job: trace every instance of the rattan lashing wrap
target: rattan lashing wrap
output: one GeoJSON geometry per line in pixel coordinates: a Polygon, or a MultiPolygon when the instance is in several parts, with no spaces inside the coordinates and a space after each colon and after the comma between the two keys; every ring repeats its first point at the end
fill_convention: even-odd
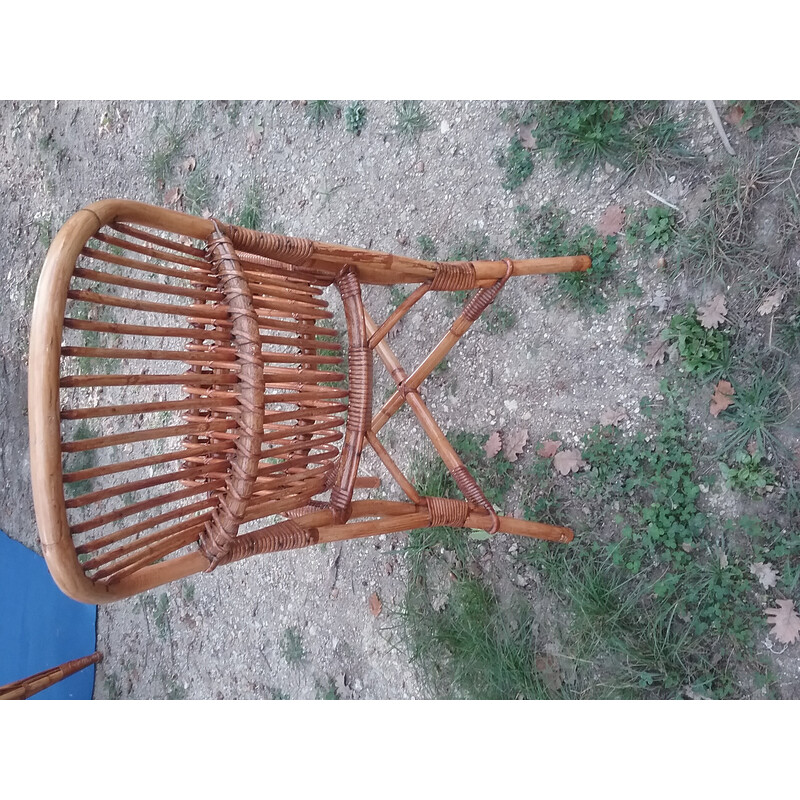
{"type": "Polygon", "coordinates": [[[236,454],[230,463],[225,492],[200,537],[200,546],[210,562],[210,572],[230,550],[248,507],[258,471],[264,425],[264,366],[262,357],[259,324],[253,305],[252,293],[234,251],[233,242],[216,227],[216,231],[209,239],[207,257],[218,276],[220,288],[225,296],[232,325],[233,343],[239,368],[237,401],[241,409],[237,422],[236,454]]]}

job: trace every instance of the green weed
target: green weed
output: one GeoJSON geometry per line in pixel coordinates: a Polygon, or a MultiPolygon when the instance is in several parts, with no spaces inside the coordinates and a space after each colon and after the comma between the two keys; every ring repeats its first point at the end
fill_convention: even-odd
{"type": "Polygon", "coordinates": [[[427,115],[421,107],[420,101],[405,100],[395,104],[395,123],[392,129],[400,138],[409,143],[417,142],[422,133],[430,129],[432,125],[427,115]]]}
{"type": "Polygon", "coordinates": [[[422,234],[417,237],[417,243],[420,249],[421,257],[426,260],[435,260],[437,253],[437,248],[433,239],[429,235],[422,234]]]}
{"type": "Polygon", "coordinates": [[[637,244],[643,239],[646,246],[653,252],[666,250],[673,243],[676,233],[677,223],[674,210],[663,206],[655,206],[647,209],[641,217],[632,219],[626,228],[626,239],[629,244],[637,244]]]}
{"type": "Polygon", "coordinates": [[[732,366],[731,346],[729,336],[722,330],[704,328],[697,319],[694,309],[690,308],[686,314],[676,314],[671,317],[669,326],[662,335],[665,340],[676,344],[678,352],[687,371],[694,374],[702,380],[717,380],[729,374],[732,366]]]}
{"type": "Polygon", "coordinates": [[[158,191],[163,190],[166,184],[170,181],[176,161],[185,146],[189,133],[187,129],[180,129],[159,121],[156,122],[156,148],[146,161],[145,167],[154,189],[158,191]]]}
{"type": "Polygon", "coordinates": [[[348,132],[358,136],[360,135],[367,122],[367,110],[365,104],[361,101],[354,101],[346,107],[344,113],[345,127],[348,132]]]}
{"type": "Polygon", "coordinates": [[[301,633],[297,627],[290,627],[285,629],[280,644],[281,653],[288,664],[297,664],[301,662],[305,659],[306,655],[301,633]]]}
{"type": "Polygon", "coordinates": [[[521,601],[510,611],[503,611],[492,591],[476,579],[467,578],[455,581],[444,606],[436,612],[422,592],[412,584],[409,590],[404,615],[405,628],[412,657],[423,670],[434,691],[440,696],[479,699],[543,699],[553,696],[546,688],[536,667],[535,632],[529,606],[521,601]]]}
{"type": "Polygon", "coordinates": [[[306,117],[310,123],[318,128],[323,127],[325,123],[335,119],[340,110],[336,104],[328,100],[311,100],[306,103],[305,108],[306,117]]]}
{"type": "Polygon", "coordinates": [[[196,215],[202,214],[211,204],[211,191],[212,187],[205,168],[197,166],[189,175],[186,180],[184,190],[184,199],[188,213],[196,215]]]}
{"type": "Polygon", "coordinates": [[[740,491],[750,495],[761,494],[777,482],[777,474],[763,462],[763,454],[757,451],[751,454],[743,451],[737,451],[734,455],[732,464],[720,463],[720,470],[728,485],[732,489],[740,491]]]}
{"type": "Polygon", "coordinates": [[[238,215],[237,225],[253,230],[257,230],[261,227],[263,220],[263,200],[261,192],[257,184],[254,182],[247,189],[242,207],[238,215]]]}
{"type": "Polygon", "coordinates": [[[525,148],[519,139],[515,137],[510,142],[504,151],[499,151],[495,156],[497,165],[504,170],[504,177],[502,183],[503,188],[509,191],[513,191],[523,185],[533,172],[534,167],[531,152],[525,148]]]}
{"type": "Polygon", "coordinates": [[[661,102],[597,101],[538,103],[532,113],[537,123],[536,131],[537,149],[552,152],[557,164],[582,174],[600,162],[608,162],[625,170],[631,170],[673,157],[686,156],[679,142],[682,127],[661,102]]]}

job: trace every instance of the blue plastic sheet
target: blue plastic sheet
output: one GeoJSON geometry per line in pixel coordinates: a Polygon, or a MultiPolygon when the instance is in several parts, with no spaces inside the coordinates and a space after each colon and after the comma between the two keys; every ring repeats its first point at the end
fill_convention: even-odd
{"type": "MultiPolygon", "coordinates": [[[[96,648],[96,627],[97,607],[76,602],[65,596],[54,583],[43,558],[0,531],[0,686],[93,653],[96,648]]],[[[30,699],[92,699],[95,669],[92,665],[36,695],[30,699]]]]}

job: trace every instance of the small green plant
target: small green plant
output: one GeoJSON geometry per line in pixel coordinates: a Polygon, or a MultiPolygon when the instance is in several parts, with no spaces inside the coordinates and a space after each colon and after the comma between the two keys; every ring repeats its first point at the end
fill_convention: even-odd
{"type": "Polygon", "coordinates": [[[263,220],[263,201],[261,192],[257,184],[254,182],[247,189],[242,207],[239,213],[237,223],[240,226],[253,230],[257,230],[261,227],[263,220]]]}
{"type": "Polygon", "coordinates": [[[122,696],[122,689],[117,674],[112,672],[104,677],[104,687],[107,698],[111,700],[119,700],[122,696]]]}
{"type": "Polygon", "coordinates": [[[627,171],[652,164],[656,159],[677,158],[685,155],[679,143],[681,125],[661,102],[598,101],[576,101],[538,103],[531,112],[537,123],[536,131],[537,149],[553,152],[557,164],[582,174],[599,162],[606,161],[627,171]]]}
{"type": "Polygon", "coordinates": [[[345,127],[348,132],[353,134],[359,136],[366,124],[367,118],[366,112],[367,112],[365,104],[361,101],[355,101],[347,105],[344,112],[345,127]]]}
{"type": "Polygon", "coordinates": [[[162,190],[171,178],[175,163],[188,139],[188,130],[180,129],[158,121],[155,129],[157,138],[156,148],[146,162],[146,170],[155,190],[162,190]]]}
{"type": "Polygon", "coordinates": [[[433,239],[429,235],[422,234],[417,237],[417,243],[420,249],[421,257],[427,260],[435,260],[437,253],[437,247],[433,239]]]}
{"type": "Polygon", "coordinates": [[[735,452],[732,464],[720,463],[720,471],[731,489],[742,491],[749,495],[762,494],[777,482],[777,474],[763,462],[763,455],[758,450],[751,454],[742,450],[735,452]]]}
{"type": "Polygon", "coordinates": [[[421,107],[420,101],[410,100],[405,100],[395,104],[395,117],[394,132],[402,139],[410,143],[417,142],[422,133],[431,128],[431,123],[427,115],[421,107]]]}
{"type": "Polygon", "coordinates": [[[336,104],[329,100],[309,100],[305,106],[305,114],[310,123],[319,128],[323,127],[325,123],[334,119],[338,114],[340,109],[336,104]]]}
{"type": "Polygon", "coordinates": [[[432,688],[440,696],[479,699],[543,699],[558,695],[547,689],[536,666],[535,631],[529,606],[518,599],[513,610],[503,609],[490,589],[474,578],[462,578],[453,584],[446,604],[437,611],[417,583],[412,583],[407,594],[404,616],[405,629],[412,656],[423,670],[432,688]]]}
{"type": "Polygon", "coordinates": [[[188,176],[185,183],[184,192],[184,200],[188,211],[193,214],[198,215],[202,213],[207,209],[211,202],[211,183],[204,168],[197,166],[188,176]]]}
{"type": "Polygon", "coordinates": [[[517,318],[514,311],[504,306],[492,303],[482,316],[484,326],[491,335],[497,335],[505,333],[512,329],[517,324],[517,318]]]}
{"type": "Polygon", "coordinates": [[[238,125],[243,104],[243,100],[233,100],[227,102],[225,110],[228,121],[231,125],[238,125]]]}
{"type": "Polygon", "coordinates": [[[533,172],[533,159],[530,151],[526,149],[518,138],[513,137],[504,151],[496,153],[496,162],[504,171],[504,177],[502,183],[503,188],[509,191],[513,191],[523,185],[533,172]]]}
{"type": "Polygon", "coordinates": [[[319,684],[317,688],[316,698],[319,700],[338,700],[340,699],[336,684],[330,676],[324,684],[319,684]]]}
{"type": "Polygon", "coordinates": [[[34,221],[38,234],[37,238],[39,243],[43,249],[48,249],[52,241],[52,231],[53,219],[51,214],[46,217],[42,217],[38,218],[34,221]]]}
{"type": "Polygon", "coordinates": [[[669,326],[663,334],[663,338],[676,344],[678,352],[687,371],[694,374],[702,380],[714,380],[724,377],[731,369],[731,350],[729,336],[722,330],[704,328],[697,319],[694,309],[690,308],[686,314],[676,314],[671,317],[669,326]]]}
{"type": "Polygon", "coordinates": [[[195,585],[191,582],[184,582],[182,585],[182,595],[185,602],[190,603],[194,601],[195,595],[195,585]]]}
{"type": "Polygon", "coordinates": [[[294,627],[288,627],[284,632],[280,644],[281,653],[288,664],[297,664],[301,662],[305,659],[306,653],[303,644],[302,635],[298,628],[294,627]]]}
{"type": "Polygon", "coordinates": [[[673,242],[676,230],[676,222],[674,210],[661,206],[654,206],[646,210],[646,221],[644,227],[644,236],[645,242],[651,251],[663,251],[673,242]]]}
{"type": "Polygon", "coordinates": [[[390,313],[397,309],[408,296],[408,292],[400,285],[395,284],[391,286],[389,304],[390,313]]]}
{"type": "Polygon", "coordinates": [[[761,453],[772,452],[781,455],[786,454],[786,448],[777,435],[778,430],[789,418],[789,402],[783,369],[779,366],[778,371],[768,372],[764,370],[755,372],[748,381],[734,381],[734,404],[726,412],[735,426],[723,439],[721,453],[725,454],[745,449],[751,441],[755,442],[757,451],[761,453]]]}
{"type": "Polygon", "coordinates": [[[165,696],[167,700],[186,700],[187,692],[184,686],[171,679],[166,687],[166,694],[165,696]]]}
{"type": "Polygon", "coordinates": [[[162,593],[159,597],[154,609],[154,619],[159,639],[163,640],[167,640],[169,636],[170,630],[169,620],[167,615],[169,603],[169,599],[167,593],[162,593]]]}

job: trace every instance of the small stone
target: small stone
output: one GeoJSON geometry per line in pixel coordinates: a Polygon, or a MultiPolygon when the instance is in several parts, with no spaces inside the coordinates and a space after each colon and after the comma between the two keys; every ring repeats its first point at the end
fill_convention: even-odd
{"type": "Polygon", "coordinates": [[[415,171],[418,173],[424,173],[425,167],[425,166],[424,162],[420,160],[415,165],[415,171]]]}
{"type": "Polygon", "coordinates": [[[440,130],[442,134],[446,134],[448,133],[450,129],[450,125],[449,124],[446,120],[442,120],[440,124],[440,130]]]}

